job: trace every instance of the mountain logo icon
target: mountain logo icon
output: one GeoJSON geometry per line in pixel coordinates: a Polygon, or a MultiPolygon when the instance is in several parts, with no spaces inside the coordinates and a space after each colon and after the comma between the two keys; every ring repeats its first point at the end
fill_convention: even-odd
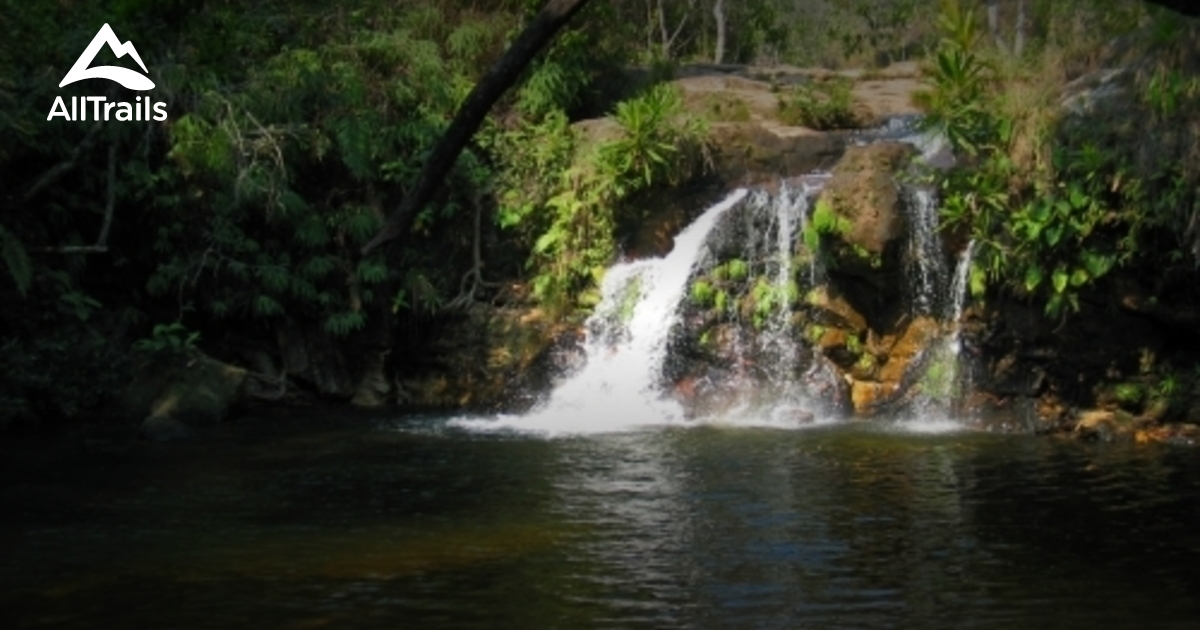
{"type": "Polygon", "coordinates": [[[59,85],[60,88],[83,79],[100,78],[114,81],[129,89],[141,91],[153,89],[155,85],[148,77],[130,69],[116,66],[104,66],[88,67],[106,43],[119,59],[129,53],[145,73],[149,73],[131,41],[122,44],[107,22],[100,29],[59,85]]]}

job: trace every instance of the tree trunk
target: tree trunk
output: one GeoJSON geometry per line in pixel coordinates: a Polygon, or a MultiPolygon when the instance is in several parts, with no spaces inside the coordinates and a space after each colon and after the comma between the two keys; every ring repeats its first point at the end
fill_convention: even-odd
{"type": "Polygon", "coordinates": [[[440,186],[444,177],[480,126],[494,104],[518,78],[533,59],[552,39],[555,35],[589,0],[548,0],[539,13],[530,21],[504,54],[479,81],[463,103],[427,159],[415,186],[376,236],[361,249],[364,256],[383,244],[396,239],[408,230],[419,210],[429,201],[440,186]]]}
{"type": "Polygon", "coordinates": [[[713,12],[716,22],[716,40],[714,56],[714,63],[719,64],[723,63],[725,53],[726,39],[726,30],[727,24],[724,9],[724,0],[716,0],[713,8],[713,12]]]}
{"type": "Polygon", "coordinates": [[[1026,36],[1026,23],[1025,0],[1018,0],[1014,45],[1014,54],[1019,57],[1023,54],[1026,36]]]}
{"type": "Polygon", "coordinates": [[[998,48],[1003,52],[1007,52],[1007,48],[1000,30],[1000,14],[999,0],[986,0],[986,7],[988,27],[991,34],[998,48]]]}

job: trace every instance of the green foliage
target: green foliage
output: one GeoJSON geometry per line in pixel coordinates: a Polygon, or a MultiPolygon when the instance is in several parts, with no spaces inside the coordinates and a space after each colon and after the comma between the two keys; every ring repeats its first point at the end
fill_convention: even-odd
{"type": "Polygon", "coordinates": [[[23,244],[17,237],[0,225],[0,257],[3,261],[20,294],[24,297],[27,293],[33,278],[33,265],[23,244]]]}
{"type": "Polygon", "coordinates": [[[853,227],[849,220],[839,215],[829,200],[822,196],[817,202],[814,208],[810,219],[802,235],[806,247],[810,252],[819,251],[822,237],[827,236],[837,236],[844,235],[853,227]]]}
{"type": "Polygon", "coordinates": [[[587,33],[580,31],[566,31],[556,39],[548,52],[536,63],[517,93],[516,109],[528,120],[537,122],[548,116],[570,111],[580,104],[581,100],[591,82],[595,72],[597,60],[593,54],[594,43],[587,33]]]}
{"type": "Polygon", "coordinates": [[[500,207],[498,214],[501,225],[521,231],[531,242],[531,255],[527,265],[533,271],[532,286],[535,298],[565,310],[587,293],[616,253],[615,234],[618,224],[633,217],[633,208],[624,203],[634,194],[652,187],[677,185],[690,176],[707,134],[702,124],[683,115],[681,96],[673,87],[656,86],[640,97],[619,104],[614,115],[622,133],[593,147],[590,152],[580,150],[562,112],[550,113],[539,122],[523,124],[508,132],[499,132],[488,141],[495,146],[510,149],[501,172],[500,207]]]}
{"type": "Polygon", "coordinates": [[[196,350],[196,345],[200,337],[200,333],[196,331],[190,331],[180,322],[174,322],[167,324],[159,324],[154,326],[151,336],[137,341],[133,345],[134,349],[144,352],[159,354],[182,355],[190,353],[196,350]]]}
{"type": "Polygon", "coordinates": [[[0,428],[12,422],[36,423],[75,418],[98,412],[106,401],[127,382],[126,360],[122,353],[104,340],[81,328],[66,329],[53,336],[9,339],[0,344],[0,428]]]}
{"type": "MultiPolygon", "coordinates": [[[[343,32],[310,47],[289,47],[264,59],[234,88],[205,90],[196,96],[194,109],[172,124],[169,157],[181,174],[186,194],[161,207],[154,248],[166,257],[146,283],[152,295],[178,295],[181,308],[200,303],[216,318],[252,317],[263,321],[287,316],[306,319],[339,337],[364,328],[366,307],[392,278],[381,255],[359,261],[356,251],[379,231],[385,210],[384,192],[414,180],[424,157],[471,84],[470,76],[498,49],[500,32],[486,21],[470,18],[457,25],[443,25],[437,17],[405,15],[400,28],[343,32]],[[434,31],[446,39],[437,41],[421,36],[434,31]]],[[[406,265],[422,267],[445,262],[445,255],[419,241],[420,237],[437,239],[440,225],[453,218],[482,185],[490,170],[471,154],[463,156],[449,178],[457,183],[447,202],[424,207],[413,225],[419,244],[405,257],[406,265]]],[[[408,286],[399,293],[416,299],[415,315],[445,300],[438,294],[451,284],[440,277],[414,293],[408,286]]]]}
{"type": "Polygon", "coordinates": [[[918,383],[921,393],[931,400],[943,403],[948,403],[954,400],[958,392],[958,357],[947,347],[939,345],[935,348],[918,383]]]}
{"type": "Polygon", "coordinates": [[[961,7],[959,0],[942,0],[938,24],[942,39],[935,53],[931,70],[926,73],[933,81],[933,88],[919,96],[918,100],[929,112],[924,124],[940,131],[951,143],[954,148],[969,155],[976,155],[993,141],[997,123],[985,105],[985,97],[988,86],[996,79],[993,69],[976,51],[980,38],[977,21],[972,11],[961,7]]]}
{"type": "Polygon", "coordinates": [[[697,280],[692,284],[690,295],[692,300],[697,304],[703,306],[711,305],[714,301],[716,291],[710,282],[703,280],[697,280]]]}
{"type": "Polygon", "coordinates": [[[1142,100],[1145,105],[1152,113],[1161,118],[1169,118],[1175,116],[1185,104],[1195,101],[1200,91],[1200,78],[1187,76],[1177,69],[1159,67],[1153,72],[1140,94],[1142,100]]]}
{"type": "Polygon", "coordinates": [[[852,92],[853,84],[851,80],[839,77],[801,85],[796,87],[788,94],[779,98],[779,120],[789,125],[803,126],[819,130],[858,128],[861,124],[853,110],[852,92]]]}
{"type": "Polygon", "coordinates": [[[710,120],[717,122],[748,122],[752,120],[752,116],[746,101],[738,97],[722,93],[715,93],[706,97],[703,103],[704,112],[710,120]]]}
{"type": "Polygon", "coordinates": [[[1117,401],[1127,408],[1136,408],[1140,406],[1144,400],[1147,392],[1142,384],[1129,382],[1117,383],[1113,388],[1113,394],[1117,401]]]}
{"type": "Polygon", "coordinates": [[[781,308],[789,308],[799,300],[799,286],[794,282],[790,282],[783,286],[759,276],[750,292],[750,299],[751,321],[755,329],[761,330],[781,308]]]}
{"type": "MultiPolygon", "coordinates": [[[[1058,115],[1061,84],[1035,90],[1030,87],[1040,75],[1060,71],[1062,53],[1043,42],[1039,54],[1022,65],[995,65],[984,59],[975,19],[955,2],[946,1],[940,22],[944,38],[930,72],[935,87],[927,97],[932,119],[966,160],[942,180],[942,214],[946,227],[968,233],[977,243],[977,253],[970,277],[971,292],[979,297],[989,287],[1037,299],[1051,317],[1061,317],[1080,309],[1082,294],[1117,270],[1144,267],[1169,275],[1182,273],[1189,247],[1200,241],[1186,228],[1194,219],[1200,173],[1184,156],[1197,139],[1194,134],[1182,142],[1177,133],[1200,107],[1197,85],[1168,60],[1135,78],[1138,100],[1123,99],[1111,112],[1102,107],[1085,115],[1058,115]],[[1034,93],[1033,99],[1013,101],[1010,93],[1034,93]],[[1139,148],[1149,142],[1160,145],[1150,152],[1139,148]],[[1160,158],[1162,151],[1178,156],[1177,160],[1160,158]]],[[[1092,21],[1095,15],[1081,10],[1079,20],[1092,21]]]]}
{"type": "Polygon", "coordinates": [[[617,316],[619,320],[622,324],[627,324],[632,318],[637,305],[642,300],[642,284],[641,277],[639,276],[634,278],[624,287],[619,305],[617,316]]]}
{"type": "Polygon", "coordinates": [[[618,104],[614,116],[623,133],[618,139],[602,143],[597,150],[597,164],[602,174],[611,180],[616,189],[617,198],[662,183],[674,185],[691,172],[695,157],[707,134],[707,129],[701,120],[684,116],[682,98],[678,88],[660,83],[641,96],[618,104]]]}

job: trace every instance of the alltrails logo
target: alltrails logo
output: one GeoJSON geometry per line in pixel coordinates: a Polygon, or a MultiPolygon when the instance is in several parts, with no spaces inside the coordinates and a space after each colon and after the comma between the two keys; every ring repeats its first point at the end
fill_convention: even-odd
{"type": "MultiPolygon", "coordinates": [[[[145,91],[154,88],[155,84],[145,75],[130,69],[116,66],[89,66],[106,43],[118,59],[128,54],[144,72],[148,71],[132,42],[121,43],[107,22],[101,28],[61,82],[59,88],[78,81],[88,79],[107,79],[132,90],[145,91]]],[[[123,102],[107,102],[107,97],[99,96],[71,97],[69,109],[62,96],[57,96],[46,121],[61,117],[69,121],[88,121],[88,103],[92,105],[92,120],[97,121],[113,118],[118,121],[162,121],[167,119],[166,104],[162,102],[152,104],[150,97],[138,96],[133,103],[123,102]]]]}

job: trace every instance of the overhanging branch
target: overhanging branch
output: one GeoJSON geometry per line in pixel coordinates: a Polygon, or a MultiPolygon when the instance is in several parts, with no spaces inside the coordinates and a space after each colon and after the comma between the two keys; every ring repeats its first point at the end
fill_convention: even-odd
{"type": "Polygon", "coordinates": [[[549,0],[502,56],[478,82],[459,109],[450,125],[441,137],[426,161],[415,186],[399,207],[389,218],[381,230],[361,251],[364,256],[380,246],[397,238],[409,229],[417,213],[432,197],[464,148],[480,126],[493,105],[516,80],[536,55],[570,19],[580,9],[591,0],[549,0]]]}

